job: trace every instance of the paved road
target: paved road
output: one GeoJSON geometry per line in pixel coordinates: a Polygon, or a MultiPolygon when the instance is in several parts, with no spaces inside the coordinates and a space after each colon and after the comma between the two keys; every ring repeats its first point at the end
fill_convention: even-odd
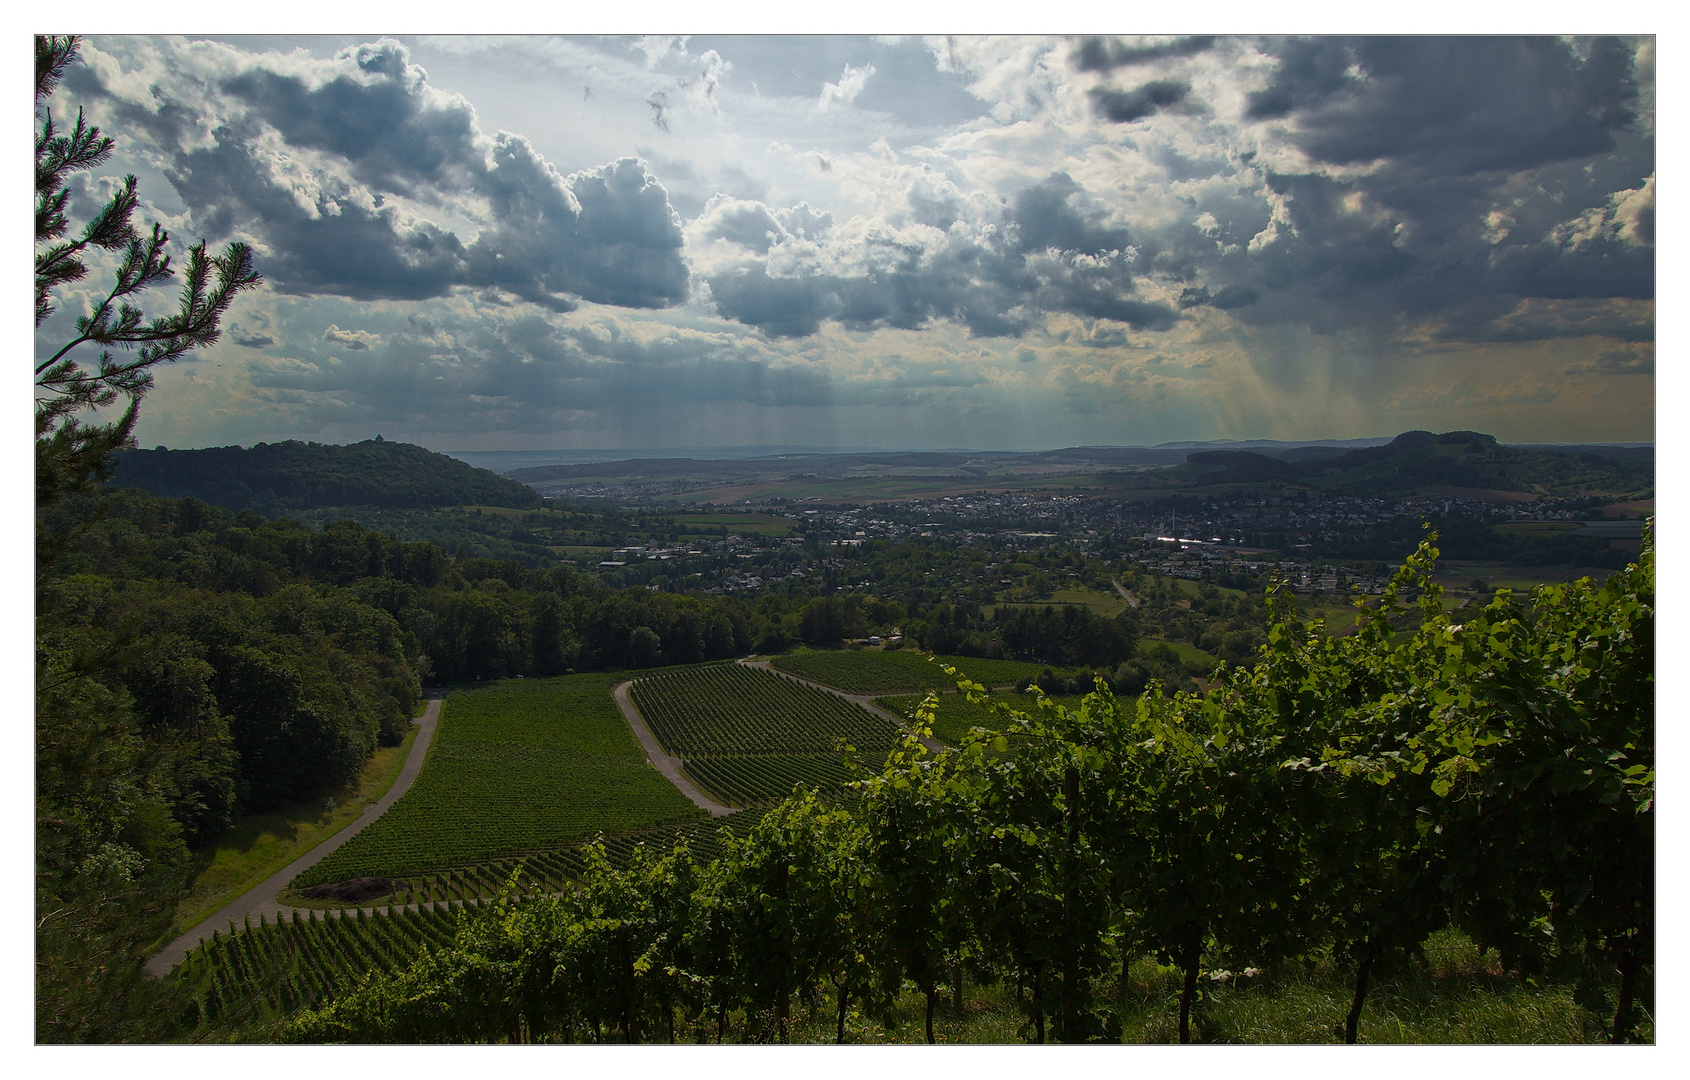
{"type": "Polygon", "coordinates": [[[1120,596],[1126,600],[1131,608],[1136,609],[1140,606],[1140,600],[1132,593],[1128,590],[1118,581],[1111,581],[1120,596]]]}
{"type": "Polygon", "coordinates": [[[631,680],[620,683],[614,688],[613,695],[616,702],[654,767],[691,801],[714,817],[721,817],[733,813],[733,809],[714,800],[692,783],[682,770],[682,760],[665,753],[632,702],[629,692],[631,680]]]}
{"type": "Polygon", "coordinates": [[[214,931],[224,931],[240,925],[250,916],[267,916],[273,919],[296,909],[276,902],[278,894],[295,877],[344,844],[388,809],[410,786],[420,771],[440,714],[442,699],[437,697],[428,701],[422,717],[414,721],[419,730],[400,772],[391,788],[349,825],[182,935],[148,960],[144,969],[156,977],[164,975],[204,939],[209,939],[214,931]]]}
{"type": "MultiPolygon", "coordinates": [[[[773,668],[768,660],[739,660],[739,664],[769,672],[774,675],[825,691],[842,698],[892,722],[902,730],[909,730],[904,718],[876,704],[875,697],[889,695],[854,695],[829,685],[813,681],[783,670],[773,668]]],[[[922,737],[920,742],[932,752],[944,751],[946,745],[934,737],[922,737]]]]}

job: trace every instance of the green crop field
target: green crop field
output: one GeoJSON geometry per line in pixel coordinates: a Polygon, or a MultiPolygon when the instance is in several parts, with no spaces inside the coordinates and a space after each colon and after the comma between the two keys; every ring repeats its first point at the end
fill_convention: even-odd
{"type": "Polygon", "coordinates": [[[1022,679],[1037,676],[1046,665],[1014,661],[948,656],[938,657],[938,663],[930,661],[926,654],[910,650],[891,651],[858,650],[854,651],[808,651],[791,653],[774,658],[771,666],[855,694],[886,694],[898,691],[927,690],[955,691],[955,680],[944,674],[943,665],[955,666],[965,677],[989,686],[1011,685],[1022,679]]]}
{"type": "Polygon", "coordinates": [[[367,876],[394,876],[542,847],[555,846],[600,832],[613,833],[697,816],[702,813],[649,764],[609,693],[621,676],[597,673],[529,680],[510,680],[449,695],[426,765],[410,790],[364,831],[294,880],[293,887],[367,876]]]}
{"type": "MultiPolygon", "coordinates": [[[[518,871],[524,892],[557,893],[578,879],[586,866],[585,849],[592,842],[602,843],[611,866],[626,867],[638,846],[665,853],[683,844],[698,862],[708,862],[720,854],[724,834],[745,835],[761,818],[772,799],[758,805],[718,818],[701,817],[677,823],[612,834],[601,834],[563,846],[526,851],[519,854],[470,862],[447,869],[409,875],[394,881],[395,891],[387,897],[357,903],[330,899],[307,900],[290,893],[285,901],[304,908],[333,909],[455,902],[498,896],[518,871]]],[[[789,787],[777,793],[784,797],[789,787]]]]}
{"type": "Polygon", "coordinates": [[[272,1020],[302,1008],[315,1006],[362,981],[368,974],[402,969],[424,949],[450,944],[463,914],[457,907],[444,906],[378,915],[353,914],[326,918],[320,913],[293,913],[292,919],[264,920],[227,934],[218,933],[191,953],[167,976],[188,1002],[184,1026],[202,1029],[234,1028],[272,1020]]]}
{"type": "Polygon", "coordinates": [[[630,690],[632,700],[667,751],[685,760],[686,769],[699,783],[729,805],[789,794],[795,784],[825,788],[837,786],[852,775],[836,749],[842,740],[855,748],[863,765],[877,766],[896,742],[899,733],[891,723],[835,695],[774,674],[736,664],[716,664],[637,679],[630,690]]]}
{"type": "MultiPolygon", "coordinates": [[[[686,769],[700,784],[734,804],[742,804],[762,799],[780,798],[790,794],[795,785],[820,788],[836,787],[860,776],[837,754],[823,755],[754,755],[701,758],[687,761],[686,769]]],[[[877,773],[884,766],[885,754],[857,754],[854,760],[864,768],[877,773]]]]}

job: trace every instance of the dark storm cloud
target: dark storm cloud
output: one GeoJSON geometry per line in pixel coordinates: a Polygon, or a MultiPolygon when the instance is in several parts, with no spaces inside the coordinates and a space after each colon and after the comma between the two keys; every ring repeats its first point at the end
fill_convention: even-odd
{"type": "Polygon", "coordinates": [[[1297,113],[1296,144],[1317,160],[1348,165],[1381,159],[1447,174],[1523,169],[1612,150],[1615,132],[1633,122],[1637,88],[1632,77],[1630,48],[1615,38],[1595,39],[1582,59],[1562,40],[1544,37],[1371,37],[1347,40],[1327,38],[1286,43],[1274,81],[1251,100],[1251,114],[1259,119],[1297,113]]]}
{"type": "Polygon", "coordinates": [[[1137,121],[1183,101],[1190,92],[1190,84],[1180,80],[1165,79],[1149,81],[1129,91],[1099,86],[1088,91],[1094,112],[1098,117],[1117,123],[1125,123],[1137,121]]]}
{"type": "Polygon", "coordinates": [[[1081,39],[1071,57],[1072,62],[1078,70],[1101,72],[1171,58],[1192,56],[1212,48],[1215,41],[1214,36],[1192,36],[1154,45],[1129,45],[1117,38],[1090,36],[1081,39]]]}
{"type": "Polygon", "coordinates": [[[1260,291],[1254,287],[1229,285],[1214,291],[1205,286],[1188,287],[1183,290],[1178,304],[1182,310],[1200,306],[1211,306],[1221,310],[1230,310],[1251,305],[1261,298],[1260,291]]]}
{"type": "Polygon", "coordinates": [[[444,295],[458,279],[464,249],[454,234],[428,222],[404,223],[393,207],[371,209],[330,199],[307,210],[290,190],[272,181],[265,166],[254,158],[244,124],[225,126],[212,146],[180,154],[165,173],[194,214],[194,225],[203,233],[215,236],[244,232],[261,237],[269,248],[263,266],[266,280],[282,292],[335,294],[356,299],[426,299],[444,295]]]}
{"type": "MultiPolygon", "coordinates": [[[[1262,300],[1233,312],[1246,322],[1300,322],[1323,330],[1370,324],[1385,333],[1399,316],[1429,321],[1448,340],[1496,341],[1583,332],[1569,327],[1527,329],[1506,318],[1524,298],[1645,298],[1654,296],[1652,137],[1637,125],[1638,98],[1629,45],[1601,38],[1573,46],[1557,38],[1481,38],[1324,38],[1266,43],[1279,62],[1269,86],[1250,97],[1250,117],[1289,121],[1287,136],[1318,166],[1368,166],[1360,173],[1267,173],[1267,189],[1280,199],[1281,222],[1264,230],[1248,252],[1224,255],[1226,276],[1254,288],[1262,300]]],[[[1218,229],[1237,242],[1230,208],[1215,207],[1218,229]]],[[[1610,322],[1637,318],[1635,310],[1622,307],[1610,322]]],[[[1622,338],[1649,330],[1610,326],[1622,338]]]]}
{"type": "Polygon", "coordinates": [[[688,285],[679,222],[661,185],[633,158],[562,178],[520,135],[483,136],[463,98],[434,91],[401,43],[385,40],[341,52],[339,73],[327,78],[285,56],[245,56],[245,70],[218,78],[197,114],[222,114],[209,146],[192,134],[193,105],[166,102],[155,111],[120,103],[120,111],[149,129],[170,158],[165,172],[192,211],[194,227],[210,235],[246,232],[265,244],[264,273],[280,292],[413,300],[442,296],[459,286],[500,290],[560,312],[575,308],[577,298],[630,307],[663,307],[685,300],[688,285]],[[476,199],[485,200],[492,216],[473,243],[400,207],[398,199],[473,216],[476,199]]]}
{"type": "Polygon", "coordinates": [[[1127,230],[1107,224],[1105,210],[1087,197],[1082,188],[1067,173],[1054,173],[1045,180],[1023,190],[1014,200],[1011,222],[1015,230],[1017,251],[1042,251],[1049,248],[1089,255],[1096,255],[1125,248],[1129,242],[1127,230]]]}

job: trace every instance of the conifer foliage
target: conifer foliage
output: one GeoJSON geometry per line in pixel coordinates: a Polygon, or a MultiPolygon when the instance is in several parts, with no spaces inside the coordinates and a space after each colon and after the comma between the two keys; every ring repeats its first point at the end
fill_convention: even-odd
{"type": "Polygon", "coordinates": [[[141,399],[153,385],[151,369],[218,341],[221,320],[238,293],[260,284],[248,245],[232,241],[220,255],[208,255],[203,239],[188,250],[177,312],[148,319],[139,306],[140,294],[175,277],[168,251],[169,236],[156,222],[144,236],[130,220],[140,203],[135,176],[125,176],[117,189],[73,237],[68,213],[72,177],[106,162],[117,144],[78,112],[74,125],[62,130],[45,104],[78,54],[75,36],[36,36],[35,105],[39,123],[35,144],[35,323],[38,328],[55,312],[53,290],[88,276],[87,258],[99,250],[116,256],[112,284],[89,312],[76,318],[72,337],[35,364],[38,505],[51,502],[64,492],[88,486],[109,473],[111,455],[131,442],[141,399]],[[77,414],[115,404],[122,398],[129,402],[119,420],[104,424],[84,422],[77,414]],[[99,348],[97,358],[87,360],[85,345],[99,348]]]}

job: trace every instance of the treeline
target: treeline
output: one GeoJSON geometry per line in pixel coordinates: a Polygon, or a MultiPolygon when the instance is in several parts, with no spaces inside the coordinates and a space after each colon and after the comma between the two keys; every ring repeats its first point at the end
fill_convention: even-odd
{"type": "Polygon", "coordinates": [[[732,596],[688,595],[634,588],[612,590],[567,566],[533,568],[514,561],[452,556],[431,543],[401,541],[345,520],[314,531],[288,520],[267,520],[247,510],[237,514],[193,500],[164,500],[133,489],[75,497],[43,513],[43,528],[67,534],[98,513],[55,567],[59,577],[81,574],[121,581],[150,581],[263,598],[290,586],[308,586],[322,596],[345,589],[348,601],[383,612],[395,621],[408,656],[421,679],[442,683],[693,662],[784,650],[798,643],[821,646],[897,629],[928,651],[1005,656],[1057,664],[1114,664],[1132,655],[1134,636],[1128,621],[1104,619],[1084,609],[1004,609],[1002,623],[980,624],[978,608],[941,603],[924,612],[871,596],[763,596],[754,601],[732,596]]]}
{"type": "Polygon", "coordinates": [[[377,439],[341,446],[297,441],[191,450],[136,450],[116,455],[115,485],[141,488],[168,498],[191,497],[236,511],[251,510],[270,516],[316,507],[355,506],[416,508],[461,505],[488,505],[524,509],[542,506],[542,499],[528,486],[415,445],[377,439]]]}
{"type": "Polygon", "coordinates": [[[1258,666],[1233,672],[1207,694],[1127,699],[1099,693],[1072,711],[1049,702],[953,750],[930,756],[913,737],[844,807],[795,796],[707,865],[680,849],[615,869],[602,859],[589,866],[577,893],[508,903],[463,927],[455,941],[284,1024],[276,1035],[295,1041],[631,1041],[723,1037],[732,1017],[745,1040],[786,1040],[796,1003],[830,1010],[841,1042],[849,1009],[877,1016],[907,984],[925,997],[928,1041],[941,994],[961,1003],[965,983],[1012,985],[1031,1041],[1120,1039],[1120,1010],[1103,988],[1121,985],[1135,959],[1148,956],[1179,971],[1178,1039],[1199,1037],[1204,975],[1288,968],[1328,955],[1353,972],[1353,998],[1332,1026],[1355,1042],[1370,983],[1442,928],[1457,927],[1519,977],[1568,981],[1591,1020],[1586,1033],[1621,1042],[1650,1020],[1654,929],[1653,550],[1598,590],[1588,581],[1540,588],[1528,602],[1504,592],[1486,607],[1444,612],[1424,545],[1352,637],[1331,638],[1297,622],[1280,596],[1258,666]],[[1399,602],[1410,586],[1421,590],[1418,612],[1399,602]]]}

